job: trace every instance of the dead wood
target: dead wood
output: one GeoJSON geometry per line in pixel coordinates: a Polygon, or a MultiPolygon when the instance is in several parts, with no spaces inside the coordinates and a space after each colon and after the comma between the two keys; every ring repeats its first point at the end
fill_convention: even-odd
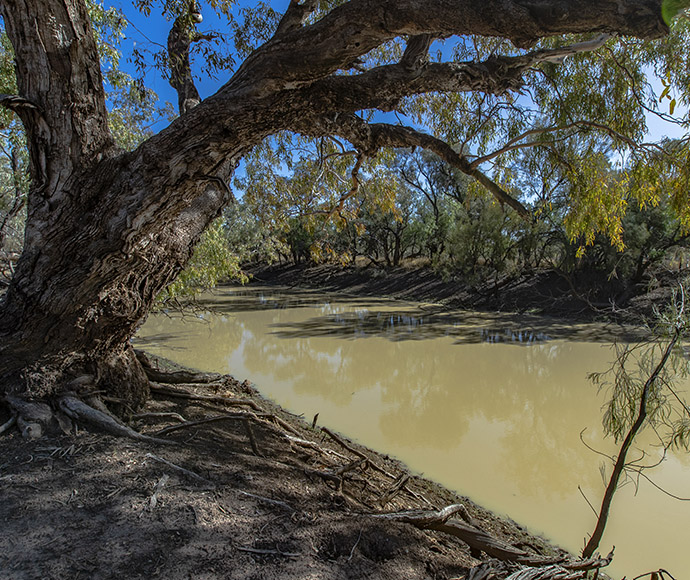
{"type": "Polygon", "coordinates": [[[334,433],[325,427],[322,427],[321,430],[337,443],[350,452],[358,457],[367,461],[372,468],[391,479],[396,479],[395,476],[385,470],[374,462],[365,454],[355,449],[344,441],[334,433]]]}
{"type": "Polygon", "coordinates": [[[212,489],[216,489],[216,484],[209,480],[187,469],[173,463],[165,459],[147,452],[146,457],[155,461],[163,464],[175,470],[189,478],[202,483],[212,489]]]}
{"type": "Polygon", "coordinates": [[[170,441],[160,439],[142,434],[121,423],[112,416],[94,408],[86,404],[80,400],[70,395],[65,395],[59,401],[59,407],[66,415],[75,421],[84,423],[102,430],[112,435],[129,438],[141,441],[168,445],[177,443],[170,441]]]}
{"type": "Polygon", "coordinates": [[[148,356],[142,351],[135,349],[135,354],[142,366],[149,380],[161,383],[175,384],[190,383],[201,383],[205,384],[223,381],[223,375],[216,373],[205,373],[186,371],[182,370],[176,371],[165,371],[153,366],[148,356]]]}
{"type": "Polygon", "coordinates": [[[389,514],[371,514],[377,518],[403,522],[411,524],[419,528],[440,531],[457,537],[474,549],[483,551],[487,554],[500,560],[533,565],[546,565],[554,562],[554,560],[534,556],[502,541],[475,527],[455,521],[448,521],[453,515],[466,513],[464,517],[471,520],[462,504],[454,504],[444,508],[437,512],[413,511],[398,512],[389,514]]]}

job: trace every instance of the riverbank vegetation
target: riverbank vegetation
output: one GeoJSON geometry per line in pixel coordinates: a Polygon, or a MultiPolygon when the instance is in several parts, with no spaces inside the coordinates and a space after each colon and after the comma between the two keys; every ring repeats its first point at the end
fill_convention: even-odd
{"type": "MultiPolygon", "coordinates": [[[[686,270],[690,224],[688,112],[688,2],[665,0],[575,0],[550,4],[531,0],[453,1],[291,0],[286,7],[269,2],[139,0],[124,11],[96,0],[3,0],[0,51],[0,321],[0,392],[7,428],[15,424],[28,439],[89,424],[128,438],[155,443],[122,423],[145,405],[155,390],[149,369],[134,352],[131,339],[150,311],[242,274],[240,263],[353,264],[384,279],[391,269],[416,260],[443,283],[463,285],[469,297],[481,296],[487,308],[505,307],[505,297],[527,280],[556,279],[544,291],[562,288],[589,312],[619,312],[636,298],[686,270]],[[123,43],[129,20],[161,14],[163,35],[147,46],[123,43]],[[146,84],[152,70],[175,91],[177,107],[162,104],[146,84]],[[203,98],[196,86],[200,75],[219,78],[212,97],[203,98]],[[223,30],[203,29],[203,8],[223,30]],[[165,128],[155,134],[150,125],[161,118],[165,128]]],[[[365,467],[362,458],[322,469],[341,496],[344,474],[365,467]]],[[[292,558],[289,547],[252,547],[249,553],[292,558]]],[[[455,508],[430,516],[427,527],[443,527],[455,508]]],[[[250,443],[253,422],[243,417],[250,443]]]]}

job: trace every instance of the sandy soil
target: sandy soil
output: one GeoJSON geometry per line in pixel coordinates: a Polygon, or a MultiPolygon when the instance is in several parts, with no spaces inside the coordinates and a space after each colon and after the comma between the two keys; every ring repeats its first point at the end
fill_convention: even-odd
{"type": "MultiPolygon", "coordinates": [[[[376,518],[373,514],[411,509],[434,510],[458,502],[465,505],[476,527],[533,555],[554,555],[558,551],[511,522],[502,520],[469,501],[408,472],[399,462],[334,437],[263,400],[249,384],[228,377],[213,385],[175,385],[212,400],[191,400],[156,394],[143,412],[167,414],[131,418],[131,425],[144,432],[178,443],[174,445],[139,442],[86,431],[45,437],[35,441],[25,441],[15,429],[0,435],[0,579],[172,579],[351,579],[463,578],[474,565],[489,559],[485,553],[472,552],[462,540],[434,531],[420,530],[410,524],[376,518]],[[159,430],[191,421],[222,416],[218,421],[189,425],[162,435],[159,430]],[[395,485],[409,477],[396,493],[395,485]]],[[[0,425],[10,417],[0,406],[0,425]]]]}

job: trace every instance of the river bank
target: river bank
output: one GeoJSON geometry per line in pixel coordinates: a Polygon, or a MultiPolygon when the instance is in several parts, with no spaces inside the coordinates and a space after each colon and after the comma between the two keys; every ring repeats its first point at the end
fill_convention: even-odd
{"type": "Polygon", "coordinates": [[[168,579],[373,578],[464,578],[476,564],[495,561],[484,551],[446,533],[419,529],[407,522],[378,518],[374,514],[410,510],[434,510],[461,503],[468,511],[464,514],[481,538],[490,538],[501,548],[534,560],[564,556],[563,552],[513,522],[499,518],[467,499],[409,472],[403,464],[358,445],[287,412],[262,398],[250,384],[225,376],[207,385],[175,385],[155,391],[143,414],[131,417],[131,424],[143,432],[178,442],[172,446],[126,440],[82,431],[26,442],[15,430],[4,434],[0,448],[0,517],[4,523],[0,541],[0,578],[12,580],[62,578],[164,578],[168,579]],[[173,427],[169,435],[161,433],[162,427],[173,427]],[[215,416],[214,422],[192,424],[215,416]]]}
{"type": "Polygon", "coordinates": [[[328,292],[347,292],[358,296],[389,297],[395,299],[437,303],[449,308],[491,312],[530,313],[565,319],[575,322],[605,321],[637,326],[654,317],[654,307],[663,309],[668,304],[672,291],[685,276],[684,272],[659,271],[652,279],[630,291],[624,302],[617,301],[621,296],[612,292],[608,295],[606,281],[579,280],[579,285],[551,270],[536,273],[519,278],[506,278],[496,282],[470,283],[458,276],[445,279],[426,264],[413,261],[394,268],[359,265],[342,266],[334,264],[308,265],[269,265],[261,264],[247,267],[246,272],[255,283],[293,287],[315,288],[328,292]]]}

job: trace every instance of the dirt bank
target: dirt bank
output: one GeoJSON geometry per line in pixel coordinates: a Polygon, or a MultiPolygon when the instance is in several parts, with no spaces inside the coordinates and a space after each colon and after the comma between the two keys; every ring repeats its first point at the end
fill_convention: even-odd
{"type": "MultiPolygon", "coordinates": [[[[475,565],[493,560],[486,552],[444,532],[419,529],[410,523],[375,517],[382,513],[409,510],[433,511],[459,502],[468,510],[454,527],[496,543],[486,550],[522,555],[517,559],[538,560],[563,554],[514,523],[499,518],[466,499],[408,472],[399,462],[365,449],[285,412],[259,396],[250,385],[225,376],[205,385],[159,385],[143,416],[131,416],[131,424],[143,432],[173,441],[175,445],[144,443],[83,431],[26,442],[15,429],[5,432],[0,438],[0,519],[4,522],[0,539],[0,576],[3,580],[85,578],[245,579],[296,578],[343,579],[464,578],[475,565]]],[[[0,425],[10,418],[0,406],[0,425]]]]}
{"type": "Polygon", "coordinates": [[[460,277],[444,279],[427,266],[413,262],[396,268],[384,268],[371,266],[307,265],[260,265],[246,269],[254,282],[259,283],[316,288],[326,291],[344,291],[361,296],[371,296],[439,303],[454,308],[483,311],[541,314],[580,322],[605,321],[636,325],[653,317],[654,306],[664,308],[668,303],[672,289],[685,274],[677,272],[658,272],[654,279],[635,289],[635,293],[619,304],[614,297],[608,296],[605,282],[597,288],[593,281],[580,280],[579,288],[553,271],[536,272],[528,276],[479,284],[469,283],[460,277]]]}

